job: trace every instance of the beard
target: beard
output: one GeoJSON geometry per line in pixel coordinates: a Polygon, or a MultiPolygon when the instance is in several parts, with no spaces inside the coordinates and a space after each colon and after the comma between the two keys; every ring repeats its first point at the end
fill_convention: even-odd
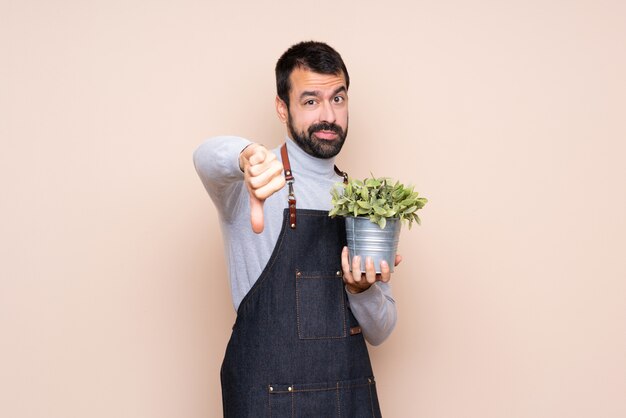
{"type": "Polygon", "coordinates": [[[287,126],[292,139],[308,154],[317,158],[327,159],[336,156],[340,151],[346,139],[348,128],[344,131],[340,126],[334,123],[324,122],[314,124],[308,127],[307,132],[302,131],[297,132],[292,123],[291,114],[288,114],[287,126]],[[337,138],[333,140],[318,139],[314,134],[319,131],[331,131],[337,134],[337,138]]]}

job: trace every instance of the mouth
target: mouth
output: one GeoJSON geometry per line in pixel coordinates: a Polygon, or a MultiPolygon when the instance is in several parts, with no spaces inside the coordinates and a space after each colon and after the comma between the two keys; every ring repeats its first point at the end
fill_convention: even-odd
{"type": "Polygon", "coordinates": [[[332,140],[337,139],[338,135],[336,132],[329,130],[320,130],[314,132],[315,137],[325,140],[332,140]]]}

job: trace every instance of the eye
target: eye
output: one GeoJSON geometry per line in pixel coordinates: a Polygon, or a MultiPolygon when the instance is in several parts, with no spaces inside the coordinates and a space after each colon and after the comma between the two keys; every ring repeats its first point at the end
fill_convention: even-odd
{"type": "Polygon", "coordinates": [[[346,99],[342,96],[335,96],[333,99],[335,103],[341,103],[346,99]]]}
{"type": "Polygon", "coordinates": [[[310,99],[306,101],[305,102],[304,104],[308,106],[311,106],[315,104],[315,100],[311,99],[310,99]]]}

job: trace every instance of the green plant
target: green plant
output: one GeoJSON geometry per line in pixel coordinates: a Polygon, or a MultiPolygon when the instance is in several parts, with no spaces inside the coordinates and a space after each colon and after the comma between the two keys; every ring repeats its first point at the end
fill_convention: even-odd
{"type": "Polygon", "coordinates": [[[416,212],[427,203],[427,198],[419,197],[413,186],[406,186],[397,181],[394,184],[391,178],[376,178],[372,177],[362,180],[350,179],[347,184],[339,184],[331,190],[333,208],[329,211],[329,216],[352,216],[369,217],[370,221],[378,224],[381,229],[385,227],[387,218],[398,218],[402,221],[407,221],[410,229],[413,221],[422,224],[416,212]]]}

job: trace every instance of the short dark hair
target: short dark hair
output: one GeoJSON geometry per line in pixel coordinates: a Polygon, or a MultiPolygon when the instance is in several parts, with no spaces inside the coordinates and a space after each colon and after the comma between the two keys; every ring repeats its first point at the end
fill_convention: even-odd
{"type": "Polygon", "coordinates": [[[312,41],[305,41],[292,46],[281,56],[277,62],[275,70],[276,76],[277,94],[289,107],[290,77],[292,71],[296,68],[306,69],[317,73],[338,75],[343,72],[346,83],[346,89],[349,89],[349,77],[347,69],[339,53],[325,43],[312,41]]]}

